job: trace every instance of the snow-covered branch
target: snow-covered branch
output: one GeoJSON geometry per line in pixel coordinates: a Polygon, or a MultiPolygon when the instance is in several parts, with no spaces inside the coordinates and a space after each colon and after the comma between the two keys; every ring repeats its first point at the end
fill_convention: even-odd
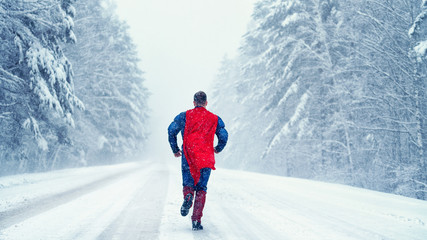
{"type": "Polygon", "coordinates": [[[48,10],[52,8],[58,7],[58,4],[56,3],[52,3],[46,2],[45,5],[40,5],[31,9],[26,10],[10,9],[6,12],[9,12],[7,13],[13,16],[22,15],[28,15],[35,14],[40,11],[44,10],[48,10]]]}

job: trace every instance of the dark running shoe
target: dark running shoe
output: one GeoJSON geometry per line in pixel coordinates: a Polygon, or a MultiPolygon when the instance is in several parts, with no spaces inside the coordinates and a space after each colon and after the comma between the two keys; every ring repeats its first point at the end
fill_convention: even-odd
{"type": "Polygon", "coordinates": [[[203,230],[203,225],[202,227],[201,222],[197,221],[192,221],[192,230],[194,231],[203,230]]]}
{"type": "Polygon", "coordinates": [[[189,193],[185,196],[184,201],[181,207],[181,215],[184,216],[188,215],[189,211],[190,207],[191,209],[193,199],[193,195],[189,193]]]}

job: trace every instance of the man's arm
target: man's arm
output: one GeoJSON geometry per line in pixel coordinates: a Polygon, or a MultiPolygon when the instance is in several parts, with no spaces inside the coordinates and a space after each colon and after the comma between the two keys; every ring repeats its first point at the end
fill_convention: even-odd
{"type": "Polygon", "coordinates": [[[180,157],[181,156],[181,152],[179,146],[178,148],[177,137],[178,133],[184,129],[185,125],[185,112],[182,113],[175,117],[174,121],[169,125],[168,130],[168,137],[169,143],[173,152],[176,157],[180,157]]]}
{"type": "Polygon", "coordinates": [[[218,153],[222,151],[226,145],[228,140],[228,133],[225,128],[225,124],[224,123],[220,117],[218,117],[218,123],[216,131],[216,134],[218,138],[218,143],[216,147],[215,148],[215,152],[218,153]]]}

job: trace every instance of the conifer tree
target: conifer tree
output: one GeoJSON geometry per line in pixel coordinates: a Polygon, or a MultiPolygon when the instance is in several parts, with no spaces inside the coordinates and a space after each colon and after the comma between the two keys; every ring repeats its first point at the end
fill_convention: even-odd
{"type": "Polygon", "coordinates": [[[78,24],[75,28],[76,35],[79,36],[79,44],[70,46],[66,49],[76,71],[75,79],[76,83],[76,94],[86,103],[86,111],[79,113],[76,128],[71,131],[73,137],[74,147],[62,154],[72,157],[70,161],[76,164],[85,164],[106,163],[130,160],[143,151],[143,145],[148,133],[146,126],[148,115],[147,99],[149,95],[148,90],[143,86],[144,81],[143,74],[140,68],[140,62],[135,45],[129,35],[127,25],[119,19],[115,11],[115,6],[112,1],[104,0],[82,0],[75,4],[78,13],[75,19],[78,24]]]}
{"type": "Polygon", "coordinates": [[[427,28],[427,0],[423,0],[421,3],[421,10],[415,19],[415,20],[408,33],[411,39],[411,47],[409,55],[412,58],[414,67],[413,68],[415,108],[416,130],[416,135],[414,143],[416,146],[416,155],[419,162],[418,163],[419,167],[416,175],[413,180],[414,180],[417,186],[417,196],[422,199],[426,199],[427,185],[427,162],[426,158],[427,142],[427,131],[426,127],[427,115],[427,107],[425,103],[427,102],[427,83],[426,79],[427,75],[427,28]]]}
{"type": "Polygon", "coordinates": [[[0,124],[3,130],[0,146],[2,154],[1,159],[2,171],[6,171],[10,167],[22,170],[47,169],[51,163],[48,156],[51,146],[58,143],[63,144],[68,143],[67,126],[74,126],[73,115],[76,107],[83,109],[83,103],[74,95],[74,85],[72,65],[62,51],[64,43],[76,43],[76,38],[73,31],[74,26],[73,19],[75,12],[71,0],[55,0],[23,1],[5,0],[0,3],[0,26],[2,30],[0,34],[2,59],[0,61],[0,73],[2,90],[0,94],[0,113],[3,117],[0,124]]]}

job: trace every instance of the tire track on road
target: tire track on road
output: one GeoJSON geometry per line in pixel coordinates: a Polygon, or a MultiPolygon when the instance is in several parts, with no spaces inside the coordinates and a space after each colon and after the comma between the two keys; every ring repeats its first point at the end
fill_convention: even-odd
{"type": "Polygon", "coordinates": [[[159,231],[161,219],[168,189],[169,179],[169,171],[157,163],[156,168],[152,170],[142,186],[132,200],[114,222],[111,223],[100,236],[97,237],[98,240],[123,239],[130,239],[134,240],[141,239],[157,239],[159,236],[159,231]]]}

